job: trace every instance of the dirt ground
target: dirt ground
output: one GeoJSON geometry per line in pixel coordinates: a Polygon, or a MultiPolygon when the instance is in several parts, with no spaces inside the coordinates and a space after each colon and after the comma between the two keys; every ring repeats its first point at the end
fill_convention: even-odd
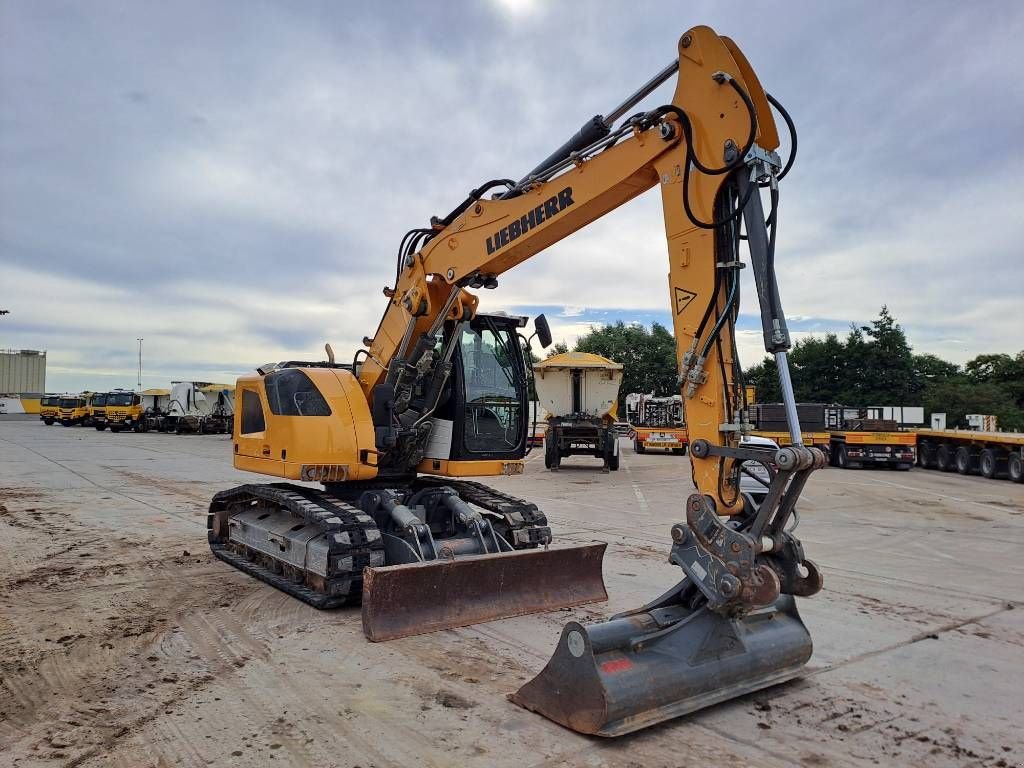
{"type": "Polygon", "coordinates": [[[821,470],[809,483],[801,508],[804,547],[825,573],[825,591],[799,605],[816,645],[804,678],[614,741],[579,736],[515,706],[504,697],[544,666],[567,619],[596,620],[647,601],[678,581],[680,571],[666,563],[671,526],[691,488],[687,458],[634,453],[624,440],[621,472],[603,475],[585,458],[570,459],[560,473],[545,472],[540,455],[531,454],[526,477],[498,479],[493,484],[537,502],[552,521],[557,542],[608,541],[605,569],[609,603],[377,644],[364,640],[357,609],[319,613],[213,559],[205,545],[205,509],[212,493],[253,478],[231,468],[230,439],[223,436],[119,435],[8,417],[0,419],[0,766],[231,766],[638,766],[1021,766],[1024,760],[1024,607],[1024,511],[1024,485],[931,472],[821,470]]]}

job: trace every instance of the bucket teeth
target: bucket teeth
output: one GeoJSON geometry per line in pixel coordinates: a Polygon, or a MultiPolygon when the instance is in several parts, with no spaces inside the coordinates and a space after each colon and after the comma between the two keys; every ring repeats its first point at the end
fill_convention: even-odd
{"type": "Polygon", "coordinates": [[[602,574],[602,561],[607,544],[599,543],[584,546],[520,551],[366,569],[363,573],[362,619],[365,636],[372,641],[381,641],[533,613],[553,610],[607,600],[602,574]]]}
{"type": "Polygon", "coordinates": [[[565,626],[556,650],[544,670],[509,697],[513,702],[580,733],[612,737],[623,735],[796,677],[811,655],[813,643],[791,596],[783,595],[773,605],[737,618],[727,618],[704,607],[688,613],[667,627],[655,612],[635,613],[587,627],[573,621],[565,626]]]}

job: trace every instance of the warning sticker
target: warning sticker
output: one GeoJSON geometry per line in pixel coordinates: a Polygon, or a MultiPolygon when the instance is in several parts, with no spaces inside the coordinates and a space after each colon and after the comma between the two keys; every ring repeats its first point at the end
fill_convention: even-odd
{"type": "Polygon", "coordinates": [[[681,288],[675,287],[674,289],[675,309],[676,315],[681,314],[697,295],[696,293],[681,288]]]}

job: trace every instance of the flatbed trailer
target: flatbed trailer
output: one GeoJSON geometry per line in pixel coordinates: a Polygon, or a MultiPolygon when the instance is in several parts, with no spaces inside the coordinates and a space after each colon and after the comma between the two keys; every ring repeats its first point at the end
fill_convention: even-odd
{"type": "Polygon", "coordinates": [[[987,432],[964,430],[946,430],[922,429],[916,431],[918,467],[949,472],[956,471],[962,474],[980,474],[987,478],[1005,477],[1016,483],[1024,483],[1024,433],[987,432]]]}
{"type": "MultiPolygon", "coordinates": [[[[823,449],[827,453],[830,448],[830,432],[826,431],[803,431],[801,434],[802,443],[807,446],[811,446],[823,449]]],[[[790,433],[786,431],[760,430],[755,430],[749,434],[755,436],[769,439],[781,446],[787,446],[791,444],[790,433]]]]}
{"type": "Polygon", "coordinates": [[[871,466],[888,466],[903,471],[910,470],[916,460],[916,432],[886,431],[835,430],[830,432],[830,463],[834,466],[846,469],[853,469],[871,466]]]}

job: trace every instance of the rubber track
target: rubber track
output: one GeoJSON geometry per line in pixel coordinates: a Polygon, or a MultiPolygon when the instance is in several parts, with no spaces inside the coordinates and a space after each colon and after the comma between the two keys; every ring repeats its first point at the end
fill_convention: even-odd
{"type": "MultiPolygon", "coordinates": [[[[218,493],[213,498],[208,516],[209,542],[212,553],[221,560],[317,609],[327,609],[358,602],[361,595],[362,569],[371,563],[372,552],[384,549],[379,535],[372,543],[367,536],[369,530],[377,531],[371,518],[352,506],[323,491],[285,483],[244,485],[218,493]],[[348,551],[335,551],[331,557],[352,555],[354,568],[348,574],[351,586],[349,593],[344,595],[322,593],[304,584],[298,584],[230,550],[226,543],[214,539],[212,528],[214,513],[229,505],[250,500],[266,501],[303,519],[318,525],[327,533],[347,532],[351,541],[348,551]],[[297,503],[295,496],[320,508],[316,511],[297,503]],[[337,518],[341,523],[324,523],[329,518],[337,518]]],[[[330,576],[333,582],[345,577],[341,573],[330,576]]]]}

